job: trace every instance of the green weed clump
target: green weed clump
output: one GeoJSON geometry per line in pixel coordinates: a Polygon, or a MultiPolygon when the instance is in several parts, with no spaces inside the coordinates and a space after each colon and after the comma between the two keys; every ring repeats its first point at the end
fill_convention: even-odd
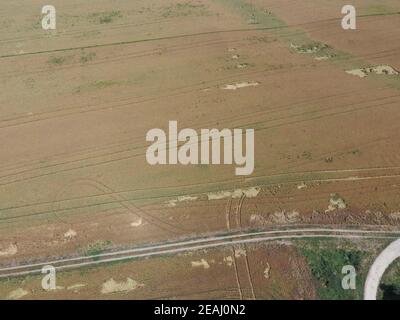
{"type": "Polygon", "coordinates": [[[359,271],[360,271],[362,261],[364,257],[364,253],[360,251],[330,248],[322,248],[316,243],[310,247],[301,249],[302,254],[307,258],[310,269],[317,282],[317,293],[320,299],[335,300],[347,300],[362,299],[363,278],[359,271]],[[344,290],[342,287],[342,280],[345,275],[342,272],[342,268],[347,265],[353,265],[357,272],[356,283],[356,290],[344,290]]]}

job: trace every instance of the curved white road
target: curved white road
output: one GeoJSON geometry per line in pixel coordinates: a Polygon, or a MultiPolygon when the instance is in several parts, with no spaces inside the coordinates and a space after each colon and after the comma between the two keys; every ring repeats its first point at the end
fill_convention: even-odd
{"type": "Polygon", "coordinates": [[[368,273],[366,281],[364,287],[364,300],[376,300],[377,296],[378,289],[383,275],[386,270],[396,259],[400,257],[400,239],[391,243],[388,247],[384,249],[376,259],[372,265],[368,273]]]}

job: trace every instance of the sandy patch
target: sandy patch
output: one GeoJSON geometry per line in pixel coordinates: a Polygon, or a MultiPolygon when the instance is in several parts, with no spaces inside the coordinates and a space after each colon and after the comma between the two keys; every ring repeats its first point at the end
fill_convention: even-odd
{"type": "Polygon", "coordinates": [[[393,212],[389,214],[389,217],[394,220],[400,220],[400,212],[393,212]]]}
{"type": "Polygon", "coordinates": [[[226,256],[228,257],[224,257],[224,259],[223,259],[227,266],[230,267],[233,265],[233,257],[231,256],[226,256]]]}
{"type": "Polygon", "coordinates": [[[282,224],[296,223],[297,222],[301,220],[300,213],[299,211],[293,210],[291,211],[277,211],[271,214],[266,217],[264,217],[258,214],[252,214],[250,217],[250,221],[253,225],[257,225],[257,226],[261,225],[282,224]]]}
{"type": "Polygon", "coordinates": [[[192,261],[191,263],[192,267],[203,267],[205,269],[209,269],[210,267],[209,263],[204,259],[199,260],[201,261],[192,261]]]}
{"type": "Polygon", "coordinates": [[[387,65],[381,65],[383,66],[379,66],[371,68],[368,69],[369,72],[373,72],[379,75],[383,75],[381,74],[388,75],[399,75],[399,72],[392,67],[387,65]]]}
{"type": "Polygon", "coordinates": [[[299,221],[300,219],[300,212],[296,211],[297,210],[294,210],[290,211],[277,211],[271,214],[266,218],[260,215],[256,214],[252,214],[250,217],[250,221],[252,224],[259,225],[280,224],[294,223],[299,221]]]}
{"type": "Polygon", "coordinates": [[[194,196],[181,196],[175,199],[167,201],[167,206],[170,207],[174,207],[178,204],[176,203],[185,202],[194,201],[198,199],[198,197],[194,196]]]}
{"type": "Polygon", "coordinates": [[[296,51],[297,53],[306,54],[311,54],[316,53],[322,50],[329,48],[329,46],[325,44],[317,43],[310,45],[298,45],[291,43],[290,47],[296,51]]]}
{"type": "Polygon", "coordinates": [[[276,212],[271,215],[270,215],[269,219],[271,222],[280,224],[291,223],[297,222],[300,218],[300,214],[298,211],[294,210],[292,211],[282,211],[276,212]]]}
{"type": "Polygon", "coordinates": [[[331,194],[331,196],[328,208],[325,212],[330,212],[339,209],[345,209],[347,206],[345,202],[339,195],[335,193],[336,194],[331,194]]]}
{"type": "Polygon", "coordinates": [[[136,289],[145,286],[132,279],[128,277],[126,281],[119,282],[116,282],[113,278],[111,278],[103,284],[101,291],[102,294],[108,294],[122,292],[129,292],[136,289]]]}
{"type": "Polygon", "coordinates": [[[13,300],[17,300],[20,299],[25,296],[29,294],[30,293],[22,288],[17,288],[19,289],[14,290],[8,294],[7,299],[13,300]]]}
{"type": "Polygon", "coordinates": [[[18,249],[16,245],[12,244],[10,244],[7,248],[0,250],[0,257],[7,257],[15,255],[18,251],[18,249]]]}
{"type": "MultiPolygon", "coordinates": [[[[253,198],[257,196],[262,189],[259,187],[252,187],[245,189],[238,189],[231,191],[220,191],[206,194],[208,200],[219,200],[232,197],[233,198],[240,198],[245,195],[248,198],[253,198]]],[[[176,207],[178,203],[183,202],[188,202],[197,200],[200,198],[197,196],[181,196],[177,198],[167,201],[166,203],[168,207],[176,207]]]]}
{"type": "Polygon", "coordinates": [[[267,223],[266,219],[262,216],[258,214],[252,214],[250,217],[250,222],[254,224],[260,224],[262,225],[267,223]]]}
{"type": "Polygon", "coordinates": [[[399,75],[399,72],[392,67],[387,65],[382,65],[378,66],[351,70],[347,70],[346,73],[363,78],[367,77],[369,74],[374,73],[380,75],[399,75]]]}
{"type": "Polygon", "coordinates": [[[68,285],[67,290],[77,291],[82,288],[87,286],[85,285],[87,284],[75,284],[70,286],[69,287],[68,285]]]}
{"type": "Polygon", "coordinates": [[[71,240],[77,236],[77,232],[71,229],[70,229],[64,234],[64,238],[68,240],[71,240]]]}
{"type": "Polygon", "coordinates": [[[349,70],[345,72],[351,75],[357,76],[361,78],[367,77],[367,73],[366,73],[361,69],[356,69],[352,70],[349,70]]]}
{"type": "Polygon", "coordinates": [[[222,87],[221,89],[224,90],[235,90],[248,87],[254,87],[259,85],[259,82],[241,82],[243,83],[228,84],[222,87]]]}
{"type": "Polygon", "coordinates": [[[301,184],[297,185],[297,189],[300,190],[304,189],[308,186],[303,182],[301,184]]]}
{"type": "Polygon", "coordinates": [[[268,262],[266,265],[266,267],[264,271],[264,277],[265,279],[269,279],[270,277],[270,270],[271,268],[268,262]]]}
{"type": "Polygon", "coordinates": [[[245,250],[241,248],[235,248],[234,253],[235,251],[235,257],[237,258],[241,258],[239,257],[245,256],[247,255],[245,250]]]}
{"type": "Polygon", "coordinates": [[[330,59],[330,57],[328,56],[320,56],[313,58],[318,61],[324,61],[330,59]]]}
{"type": "Polygon", "coordinates": [[[253,198],[257,196],[261,190],[259,187],[250,187],[252,188],[244,189],[237,189],[233,191],[222,191],[213,193],[209,193],[207,194],[208,200],[218,200],[228,198],[230,197],[235,198],[240,198],[244,195],[248,198],[253,198]]]}
{"type": "Polygon", "coordinates": [[[133,227],[138,227],[142,225],[143,225],[143,220],[144,219],[140,218],[139,219],[135,221],[130,224],[132,228],[133,227]]]}

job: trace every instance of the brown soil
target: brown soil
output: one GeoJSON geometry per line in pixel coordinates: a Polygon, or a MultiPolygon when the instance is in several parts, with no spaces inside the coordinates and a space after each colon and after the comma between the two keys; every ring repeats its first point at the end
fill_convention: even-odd
{"type": "MultiPolygon", "coordinates": [[[[50,34],[44,33],[39,24],[40,4],[34,0],[17,11],[12,0],[3,0],[1,16],[5,18],[0,29],[0,146],[0,252],[16,246],[17,252],[0,255],[1,266],[57,257],[85,254],[95,244],[103,250],[246,228],[259,228],[291,224],[340,225],[378,225],[389,228],[400,225],[400,158],[399,103],[398,78],[376,77],[359,78],[345,73],[345,67],[384,64],[399,69],[398,51],[399,19],[395,14],[370,15],[399,11],[398,0],[383,0],[378,8],[373,1],[354,1],[361,15],[357,32],[344,32],[340,27],[342,1],[250,1],[259,12],[270,11],[290,27],[283,30],[268,30],[267,24],[251,24],[243,12],[223,1],[198,0],[190,2],[150,0],[140,8],[126,1],[98,1],[95,5],[79,1],[52,1],[58,12],[58,30],[50,34]],[[166,128],[169,120],[178,120],[179,128],[256,128],[255,171],[250,177],[235,177],[233,166],[149,166],[145,158],[147,131],[153,128],[166,128]],[[354,57],[340,62],[318,61],[311,55],[295,52],[288,41],[293,35],[292,29],[314,41],[323,42],[339,52],[349,53],[354,57]],[[260,194],[255,198],[208,200],[206,193],[258,186],[260,194]],[[344,209],[328,210],[332,195],[339,195],[347,203],[344,209]],[[257,82],[259,86],[230,90],[220,90],[225,84],[257,82]],[[198,200],[181,202],[170,208],[167,202],[182,195],[196,195],[198,200]]],[[[262,290],[258,284],[265,268],[254,275],[256,297],[313,298],[315,292],[303,282],[304,291],[274,273],[277,267],[290,270],[289,255],[296,265],[303,262],[292,249],[277,246],[272,257],[255,249],[257,260],[269,262],[276,292],[262,290]]],[[[177,297],[195,298],[238,297],[232,274],[224,275],[225,266],[217,264],[210,279],[210,270],[188,269],[186,289],[200,282],[196,277],[209,281],[195,293],[188,289],[177,297]]],[[[130,275],[133,280],[148,283],[129,294],[135,297],[170,297],[180,282],[171,282],[157,292],[157,276],[150,285],[140,272],[130,275]]],[[[99,269],[91,277],[95,283],[83,298],[94,297],[98,286],[112,275],[106,270],[123,267],[118,265],[99,269]]],[[[174,258],[134,262],[138,265],[149,263],[166,274],[181,260],[174,258]]],[[[73,293],[61,291],[55,294],[73,298],[73,293]]],[[[245,299],[252,289],[245,285],[245,299]]],[[[82,280],[72,275],[71,284],[82,280]]]]}

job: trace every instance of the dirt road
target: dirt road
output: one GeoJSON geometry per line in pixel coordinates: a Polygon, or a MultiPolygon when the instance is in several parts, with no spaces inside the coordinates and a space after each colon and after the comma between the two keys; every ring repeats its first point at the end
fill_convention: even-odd
{"type": "Polygon", "coordinates": [[[175,254],[183,252],[193,251],[224,246],[277,240],[292,239],[321,238],[362,239],[391,239],[396,238],[400,235],[400,231],[364,230],[360,230],[321,228],[293,228],[289,230],[266,231],[260,232],[248,232],[234,235],[218,236],[204,238],[157,245],[118,251],[89,256],[72,258],[18,266],[5,268],[0,269],[0,278],[6,278],[31,274],[40,273],[43,265],[52,265],[58,270],[68,269],[113,262],[169,254],[175,254]]]}

